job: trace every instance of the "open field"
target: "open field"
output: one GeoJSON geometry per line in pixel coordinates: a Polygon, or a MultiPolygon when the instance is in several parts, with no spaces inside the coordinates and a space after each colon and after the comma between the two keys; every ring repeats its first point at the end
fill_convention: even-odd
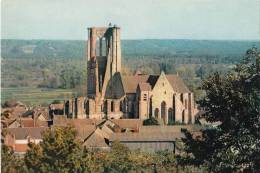
{"type": "Polygon", "coordinates": [[[26,104],[31,105],[47,104],[50,103],[55,100],[63,100],[67,98],[71,97],[77,93],[75,90],[67,89],[44,89],[38,88],[24,87],[21,87],[17,88],[1,88],[1,98],[2,102],[12,99],[18,100],[26,104]]]}

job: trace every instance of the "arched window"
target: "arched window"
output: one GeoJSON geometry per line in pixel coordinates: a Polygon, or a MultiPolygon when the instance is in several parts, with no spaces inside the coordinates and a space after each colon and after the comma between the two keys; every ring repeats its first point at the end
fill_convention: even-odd
{"type": "Polygon", "coordinates": [[[111,101],[111,112],[114,112],[114,103],[115,102],[111,101]]]}
{"type": "Polygon", "coordinates": [[[180,97],[181,102],[183,103],[183,94],[181,94],[180,97]]]}
{"type": "Polygon", "coordinates": [[[182,123],[185,123],[185,113],[183,109],[182,114],[182,123]]]}
{"type": "Polygon", "coordinates": [[[159,115],[159,109],[157,107],[154,111],[155,118],[158,119],[159,115]]]}
{"type": "Polygon", "coordinates": [[[107,114],[107,105],[108,107],[107,103],[107,99],[104,103],[104,108],[103,108],[105,113],[107,114]]]}
{"type": "Polygon", "coordinates": [[[185,99],[185,109],[187,109],[187,99],[185,99]]]}
{"type": "Polygon", "coordinates": [[[161,104],[161,117],[165,123],[166,117],[166,103],[164,100],[161,104]]]}
{"type": "Polygon", "coordinates": [[[171,123],[175,122],[175,118],[174,113],[172,108],[169,108],[168,111],[168,122],[172,122],[171,123]]]}
{"type": "Polygon", "coordinates": [[[152,98],[150,98],[149,107],[149,116],[151,119],[152,115],[152,109],[153,111],[152,102],[152,98]]]}
{"type": "Polygon", "coordinates": [[[120,110],[122,113],[123,109],[123,105],[124,107],[123,101],[120,101],[120,110]]]}

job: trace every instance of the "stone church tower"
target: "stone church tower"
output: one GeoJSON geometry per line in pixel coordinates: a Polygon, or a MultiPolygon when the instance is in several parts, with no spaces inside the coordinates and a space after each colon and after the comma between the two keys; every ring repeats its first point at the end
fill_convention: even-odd
{"type": "Polygon", "coordinates": [[[99,119],[106,118],[114,119],[125,118],[146,119],[150,117],[154,117],[164,124],[180,123],[187,124],[194,123],[197,110],[193,94],[178,75],[161,73],[162,74],[143,74],[139,72],[134,75],[123,75],[120,73],[121,69],[121,53],[120,28],[115,26],[111,27],[94,27],[88,28],[87,66],[87,95],[82,97],[76,97],[64,101],[63,112],[67,117],[80,119],[93,118],[99,119]]]}
{"type": "Polygon", "coordinates": [[[111,27],[94,27],[88,28],[88,37],[87,60],[88,61],[87,68],[87,97],[91,103],[91,101],[96,102],[93,104],[89,103],[90,107],[92,104],[95,108],[94,110],[92,109],[95,113],[101,113],[103,109],[102,108],[106,93],[108,89],[108,84],[115,74],[116,73],[121,71],[121,53],[120,32],[120,28],[115,26],[111,27]]]}

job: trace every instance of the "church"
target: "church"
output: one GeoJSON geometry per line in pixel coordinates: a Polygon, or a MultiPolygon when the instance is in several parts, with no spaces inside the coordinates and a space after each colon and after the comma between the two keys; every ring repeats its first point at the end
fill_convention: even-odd
{"type": "Polygon", "coordinates": [[[112,119],[146,119],[153,117],[163,124],[176,123],[190,124],[194,123],[197,110],[194,100],[194,95],[187,87],[178,75],[166,74],[162,71],[159,75],[147,74],[143,74],[138,71],[134,75],[124,76],[121,73],[121,49],[120,28],[116,26],[111,26],[107,27],[94,27],[88,28],[88,37],[86,57],[87,61],[87,93],[86,97],[79,97],[70,99],[64,101],[63,114],[68,116],[68,117],[80,119],[92,118],[99,119],[107,118],[112,119]]]}

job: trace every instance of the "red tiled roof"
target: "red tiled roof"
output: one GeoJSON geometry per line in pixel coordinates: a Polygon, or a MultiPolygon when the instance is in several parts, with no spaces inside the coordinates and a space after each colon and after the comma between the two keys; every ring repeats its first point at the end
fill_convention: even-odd
{"type": "Polygon", "coordinates": [[[125,93],[136,93],[136,88],[137,90],[138,83],[142,82],[146,82],[149,77],[149,75],[138,75],[134,76],[122,76],[122,81],[125,93]]]}
{"type": "Polygon", "coordinates": [[[135,133],[115,133],[109,134],[110,136],[109,140],[112,141],[116,140],[123,141],[174,141],[183,137],[184,137],[184,135],[181,131],[182,127],[183,128],[187,129],[194,133],[196,132],[197,133],[201,128],[200,126],[192,125],[184,125],[176,126],[142,126],[139,128],[139,132],[135,133]]]}
{"type": "Polygon", "coordinates": [[[6,129],[7,133],[8,133],[15,136],[15,139],[25,139],[29,136],[35,139],[41,139],[42,137],[42,132],[48,129],[48,127],[27,127],[25,128],[8,128],[6,129]]]}
{"type": "Polygon", "coordinates": [[[151,89],[151,85],[148,83],[146,83],[142,82],[138,84],[139,87],[141,91],[150,91],[151,89]]]}
{"type": "Polygon", "coordinates": [[[29,147],[28,148],[28,144],[15,144],[14,149],[15,152],[26,152],[27,151],[29,147]]]}
{"type": "MultiPolygon", "coordinates": [[[[143,83],[140,85],[142,85],[141,87],[145,89],[148,89],[148,86],[149,84],[152,89],[154,87],[159,77],[159,75],[137,75],[133,76],[122,76],[122,81],[125,93],[136,93],[136,90],[139,83],[143,83]]],[[[170,74],[171,75],[166,75],[166,77],[174,90],[179,93],[186,93],[190,92],[186,85],[185,85],[183,81],[179,76],[170,74]]]]}
{"type": "Polygon", "coordinates": [[[166,77],[170,83],[173,88],[173,90],[179,93],[188,93],[190,92],[186,85],[185,85],[183,81],[179,76],[175,75],[166,75],[166,77]]]}
{"type": "Polygon", "coordinates": [[[121,128],[138,128],[142,126],[143,122],[143,120],[139,119],[112,119],[111,121],[117,125],[121,128]]]}
{"type": "Polygon", "coordinates": [[[105,136],[103,135],[101,130],[100,129],[96,129],[94,133],[91,134],[91,136],[89,136],[86,140],[83,145],[87,147],[108,147],[108,146],[105,141],[105,136]]]}

